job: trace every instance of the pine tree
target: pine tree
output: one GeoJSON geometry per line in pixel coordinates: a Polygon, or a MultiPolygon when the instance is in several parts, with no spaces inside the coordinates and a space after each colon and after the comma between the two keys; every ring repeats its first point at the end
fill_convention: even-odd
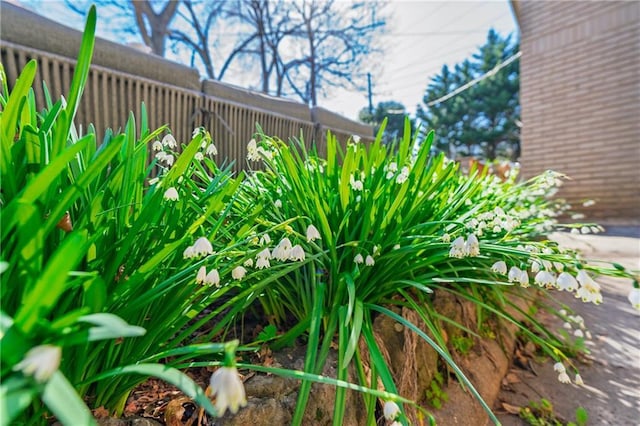
{"type": "MultiPolygon", "coordinates": [[[[359,120],[375,126],[376,134],[385,118],[388,120],[385,128],[385,132],[383,136],[383,142],[388,144],[403,137],[405,118],[408,116],[404,105],[395,101],[385,101],[379,103],[372,113],[368,108],[363,108],[359,114],[359,120]]],[[[410,120],[411,132],[413,133],[415,125],[415,120],[410,120]]]]}
{"type": "Polygon", "coordinates": [[[473,57],[455,65],[453,72],[445,65],[439,75],[435,76],[427,88],[423,100],[425,106],[418,109],[418,117],[425,125],[425,130],[433,129],[436,134],[436,147],[454,155],[472,155],[492,160],[499,156],[515,159],[519,156],[519,61],[514,61],[495,74],[483,80],[460,93],[446,100],[429,106],[430,103],[490,71],[519,51],[519,44],[513,42],[511,36],[503,38],[494,30],[490,30],[486,42],[473,57]]]}

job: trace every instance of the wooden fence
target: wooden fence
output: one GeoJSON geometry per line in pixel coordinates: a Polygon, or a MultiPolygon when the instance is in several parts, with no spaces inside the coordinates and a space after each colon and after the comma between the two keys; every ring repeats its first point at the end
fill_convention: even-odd
{"type": "MultiPolygon", "coordinates": [[[[234,161],[236,171],[246,166],[246,145],[256,131],[256,124],[260,125],[265,133],[286,140],[292,137],[303,137],[307,146],[315,142],[320,152],[325,153],[325,132],[330,129],[342,142],[353,135],[360,135],[364,141],[372,140],[374,129],[370,126],[347,119],[322,108],[310,108],[306,105],[209,80],[201,81],[196,70],[119,44],[97,39],[90,73],[75,123],[84,128],[91,122],[100,136],[108,127],[116,129],[124,127],[130,111],[140,118],[142,102],[146,107],[151,129],[168,123],[179,142],[189,141],[193,128],[200,126],[207,128],[216,142],[221,160],[234,161]]],[[[45,81],[53,100],[68,93],[81,38],[81,33],[16,6],[3,2],[0,17],[1,56],[10,88],[27,62],[34,58],[38,63],[36,82],[45,81]]],[[[36,103],[41,109],[46,104],[41,84],[35,84],[36,103]]]]}

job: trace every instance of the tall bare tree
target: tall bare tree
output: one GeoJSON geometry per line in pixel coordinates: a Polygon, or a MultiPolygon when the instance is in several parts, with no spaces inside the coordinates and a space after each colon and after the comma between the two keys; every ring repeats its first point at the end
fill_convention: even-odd
{"type": "Polygon", "coordinates": [[[180,2],[176,0],[169,0],[157,13],[153,8],[150,1],[146,0],[129,0],[129,3],[134,10],[137,26],[145,44],[151,48],[153,53],[164,57],[165,52],[166,40],[170,33],[169,27],[176,14],[178,6],[180,2]]]}
{"type": "MultiPolygon", "coordinates": [[[[379,13],[384,0],[358,0],[347,2],[335,0],[172,0],[95,0],[99,6],[109,7],[123,20],[128,20],[128,25],[121,25],[115,31],[138,32],[146,45],[159,55],[167,56],[167,41],[171,42],[171,56],[184,60],[185,54],[191,55],[191,65],[200,68],[209,79],[228,80],[231,66],[239,63],[241,75],[251,75],[257,79],[259,89],[266,93],[279,96],[293,96],[312,106],[317,105],[319,97],[325,95],[333,87],[355,87],[363,90],[366,72],[372,70],[364,64],[377,49],[376,36],[383,31],[386,22],[379,13]]],[[[83,14],[90,2],[81,0],[66,0],[69,7],[83,14]]]]}
{"type": "Polygon", "coordinates": [[[89,1],[79,0],[65,0],[65,3],[70,10],[84,16],[94,2],[100,10],[107,10],[113,22],[113,33],[139,34],[143,42],[155,55],[165,56],[166,42],[170,33],[170,26],[176,16],[180,0],[93,0],[89,1]]]}
{"type": "Polygon", "coordinates": [[[192,51],[201,62],[209,78],[224,80],[231,64],[237,61],[243,65],[244,73],[255,73],[262,92],[280,96],[295,96],[304,102],[314,106],[318,104],[318,97],[333,87],[363,87],[366,70],[363,66],[364,58],[375,52],[374,41],[385,25],[385,20],[376,16],[383,2],[377,0],[359,1],[348,3],[335,0],[297,0],[293,1],[241,0],[222,2],[183,0],[184,9],[178,10],[181,20],[171,33],[171,39],[192,51]]]}
{"type": "Polygon", "coordinates": [[[201,61],[208,78],[215,79],[221,79],[226,69],[226,65],[217,74],[215,60],[213,54],[213,43],[216,41],[212,39],[214,24],[218,18],[220,18],[224,9],[224,1],[212,1],[196,2],[189,0],[181,0],[185,10],[177,12],[183,21],[181,25],[177,25],[172,29],[170,38],[179,45],[181,44],[192,52],[192,57],[197,56],[201,61]]]}
{"type": "Polygon", "coordinates": [[[376,12],[381,9],[382,2],[378,1],[342,2],[334,0],[304,0],[294,3],[298,18],[303,24],[298,36],[300,42],[306,45],[303,55],[290,63],[286,76],[292,90],[305,102],[313,106],[318,105],[318,94],[324,94],[332,87],[355,87],[363,90],[365,71],[363,65],[365,58],[377,51],[374,45],[375,38],[383,29],[386,23],[384,18],[376,17],[376,12]]]}
{"type": "Polygon", "coordinates": [[[251,29],[252,38],[251,43],[246,46],[242,52],[244,56],[251,56],[258,60],[260,67],[260,79],[262,92],[279,96],[283,94],[283,88],[285,80],[285,70],[282,57],[283,43],[298,32],[302,24],[293,20],[291,16],[293,9],[292,2],[261,0],[237,0],[228,11],[228,17],[239,21],[251,29]]]}

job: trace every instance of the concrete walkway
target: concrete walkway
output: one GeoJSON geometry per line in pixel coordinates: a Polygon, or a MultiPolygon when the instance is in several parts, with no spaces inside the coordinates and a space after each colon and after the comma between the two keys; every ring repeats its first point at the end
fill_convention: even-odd
{"type": "MultiPolygon", "coordinates": [[[[503,402],[516,407],[526,406],[529,401],[539,401],[543,397],[553,404],[555,414],[564,421],[575,421],[575,412],[578,407],[586,408],[589,418],[588,425],[640,425],[640,312],[632,308],[626,298],[632,286],[630,281],[602,277],[595,280],[601,285],[604,301],[602,305],[585,304],[568,293],[558,293],[558,300],[566,304],[583,318],[592,335],[592,340],[586,343],[590,353],[586,360],[576,362],[584,382],[584,386],[559,384],[551,360],[542,364],[534,362],[533,367],[536,373],[514,367],[510,370],[512,375],[503,381],[503,388],[494,407],[499,410],[503,402]]],[[[580,249],[587,259],[612,261],[640,271],[640,240],[637,228],[625,229],[618,229],[611,235],[590,235],[554,234],[551,238],[559,242],[562,246],[580,249]]],[[[499,416],[503,425],[513,426],[526,424],[516,416],[504,413],[499,416]]],[[[541,312],[539,319],[554,329],[562,328],[562,322],[541,312]]],[[[570,375],[573,381],[573,371],[570,375]]]]}

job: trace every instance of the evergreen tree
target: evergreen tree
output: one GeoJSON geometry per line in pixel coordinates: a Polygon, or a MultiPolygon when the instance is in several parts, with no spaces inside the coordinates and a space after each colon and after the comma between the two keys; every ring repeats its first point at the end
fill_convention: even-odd
{"type": "MultiPolygon", "coordinates": [[[[405,119],[408,115],[403,104],[395,101],[380,102],[371,113],[368,108],[363,108],[359,114],[359,120],[375,126],[376,134],[385,118],[388,119],[383,137],[383,142],[388,144],[403,137],[405,119]]],[[[410,120],[412,134],[415,127],[415,121],[410,120]]]]}
{"type": "Polygon", "coordinates": [[[454,96],[439,103],[429,104],[490,71],[518,52],[519,44],[513,42],[510,36],[503,38],[495,30],[490,30],[486,42],[473,57],[456,65],[452,72],[445,64],[440,74],[436,75],[428,86],[423,99],[424,107],[419,107],[417,116],[426,126],[425,130],[433,129],[436,133],[436,147],[447,152],[451,155],[474,155],[492,160],[499,156],[515,159],[519,156],[519,66],[518,61],[514,61],[496,73],[454,96]]]}

